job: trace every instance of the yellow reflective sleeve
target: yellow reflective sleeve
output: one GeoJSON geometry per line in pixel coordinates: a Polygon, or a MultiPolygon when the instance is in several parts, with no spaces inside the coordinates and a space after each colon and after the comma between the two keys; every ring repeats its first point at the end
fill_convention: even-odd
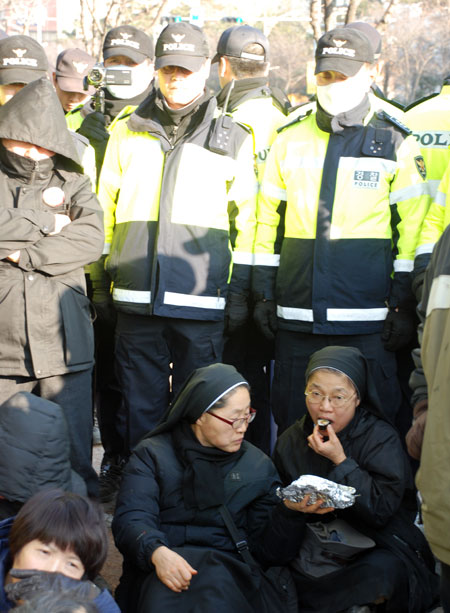
{"type": "Polygon", "coordinates": [[[99,200],[104,212],[105,245],[111,244],[113,234],[115,225],[115,214],[116,206],[121,184],[120,149],[120,142],[122,138],[124,130],[119,128],[112,132],[107,145],[105,155],[99,180],[98,193],[99,200]]]}
{"type": "MultiPolygon", "coordinates": [[[[275,243],[277,235],[277,231],[280,221],[280,216],[278,210],[281,201],[286,201],[286,186],[283,179],[280,165],[283,158],[283,147],[281,146],[282,140],[278,138],[273,144],[268,156],[265,169],[264,178],[258,198],[257,215],[257,221],[255,245],[255,263],[257,263],[261,256],[267,256],[274,255],[275,251],[275,243]]],[[[267,265],[269,263],[270,258],[264,258],[267,265]]]]}
{"type": "Polygon", "coordinates": [[[228,201],[236,206],[236,215],[234,221],[236,232],[233,260],[243,264],[252,264],[252,257],[256,227],[256,206],[258,185],[254,171],[253,148],[253,141],[250,134],[245,140],[240,148],[236,161],[236,169],[234,179],[228,193],[228,201]]]}
{"type": "Polygon", "coordinates": [[[421,227],[429,205],[429,199],[422,155],[418,146],[413,136],[408,136],[397,150],[397,169],[391,184],[390,203],[392,207],[396,207],[398,215],[393,214],[394,225],[393,234],[398,252],[394,266],[394,271],[405,272],[412,272],[415,251],[419,241],[421,227]]]}
{"type": "Polygon", "coordinates": [[[439,239],[447,226],[450,222],[450,212],[448,203],[450,192],[450,164],[444,174],[435,198],[430,206],[424,221],[420,237],[417,255],[421,252],[431,252],[434,245],[439,239]]]}

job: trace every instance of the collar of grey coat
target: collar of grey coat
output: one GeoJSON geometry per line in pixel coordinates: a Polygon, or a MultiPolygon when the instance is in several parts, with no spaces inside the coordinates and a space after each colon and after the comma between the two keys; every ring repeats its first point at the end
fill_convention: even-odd
{"type": "Polygon", "coordinates": [[[317,102],[316,122],[318,127],[323,131],[330,133],[336,133],[343,132],[345,128],[356,126],[364,124],[364,120],[370,109],[370,102],[369,97],[367,94],[363,99],[360,104],[346,112],[333,116],[326,112],[320,105],[318,101],[317,102]]]}
{"type": "Polygon", "coordinates": [[[25,183],[32,181],[48,180],[49,176],[55,167],[56,156],[37,162],[31,159],[24,157],[6,149],[0,141],[0,168],[8,175],[17,178],[25,183]]]}

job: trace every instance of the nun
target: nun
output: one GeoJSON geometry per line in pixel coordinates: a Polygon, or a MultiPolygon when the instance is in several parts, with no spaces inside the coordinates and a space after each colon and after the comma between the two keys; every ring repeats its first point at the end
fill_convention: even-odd
{"type": "MultiPolygon", "coordinates": [[[[248,613],[266,610],[262,604],[258,569],[283,565],[296,556],[301,541],[306,517],[302,504],[292,505],[283,504],[274,492],[281,482],[271,459],[243,438],[256,413],[250,406],[249,385],[231,365],[213,364],[192,373],[157,427],[138,444],[125,468],[112,527],[116,544],[124,557],[124,570],[116,596],[122,612],[203,611],[248,613]],[[232,535],[223,513],[229,513],[236,532],[232,535]],[[257,566],[250,565],[238,551],[250,553],[257,566]]],[[[280,602],[272,611],[287,611],[287,606],[280,602]]]]}
{"type": "Polygon", "coordinates": [[[356,498],[353,506],[328,514],[325,518],[313,513],[308,516],[308,521],[325,523],[339,519],[361,534],[371,538],[374,546],[347,560],[336,561],[334,568],[305,569],[304,556],[300,555],[291,565],[300,603],[300,613],[325,613],[369,611],[418,612],[428,611],[435,601],[437,585],[431,553],[421,532],[414,524],[416,513],[415,495],[408,462],[398,434],[385,416],[382,403],[370,374],[367,361],[359,349],[351,347],[329,346],[313,353],[307,366],[305,390],[307,413],[279,437],[273,455],[274,463],[285,486],[303,474],[312,474],[356,489],[356,498]]]}

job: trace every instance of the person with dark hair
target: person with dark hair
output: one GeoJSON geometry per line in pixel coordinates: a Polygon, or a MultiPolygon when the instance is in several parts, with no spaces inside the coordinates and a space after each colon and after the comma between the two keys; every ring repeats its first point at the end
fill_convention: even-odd
{"type": "Polygon", "coordinates": [[[91,584],[101,570],[107,556],[108,542],[102,509],[88,498],[73,493],[55,489],[41,491],[27,501],[16,516],[0,523],[0,574],[2,586],[19,581],[19,585],[6,594],[5,587],[0,590],[0,611],[7,611],[12,608],[11,596],[15,600],[26,599],[27,595],[41,591],[57,591],[76,587],[90,595],[101,613],[116,613],[118,609],[109,593],[105,590],[101,591],[91,584]]]}
{"type": "Polygon", "coordinates": [[[312,511],[308,521],[325,523],[334,519],[344,520],[353,529],[374,540],[373,547],[362,552],[340,567],[312,569],[305,564],[302,553],[291,566],[299,597],[301,613],[369,610],[349,607],[374,606],[383,603],[381,610],[395,613],[428,611],[437,598],[437,577],[434,573],[434,559],[421,532],[414,524],[416,508],[412,478],[407,459],[396,431],[386,418],[366,359],[358,348],[327,346],[311,355],[305,374],[306,384],[305,394],[308,413],[283,433],[277,441],[273,458],[282,480],[286,486],[303,474],[315,475],[356,489],[354,504],[322,519],[312,511]],[[324,430],[320,430],[321,420],[326,421],[324,430]]]}
{"type": "MultiPolygon", "coordinates": [[[[287,563],[298,549],[304,525],[304,506],[282,504],[275,494],[279,479],[271,460],[258,449],[244,440],[244,435],[255,414],[251,407],[248,383],[232,366],[218,363],[193,371],[159,425],[139,443],[125,468],[113,523],[113,531],[117,546],[124,556],[124,572],[116,595],[122,611],[218,611],[266,611],[259,599],[260,575],[256,561],[253,575],[249,574],[250,567],[241,558],[237,550],[248,549],[259,564],[265,567],[287,563]],[[232,538],[225,517],[226,509],[231,514],[239,534],[240,545],[232,538]]],[[[286,605],[280,602],[281,610],[286,611],[286,605]]]]}

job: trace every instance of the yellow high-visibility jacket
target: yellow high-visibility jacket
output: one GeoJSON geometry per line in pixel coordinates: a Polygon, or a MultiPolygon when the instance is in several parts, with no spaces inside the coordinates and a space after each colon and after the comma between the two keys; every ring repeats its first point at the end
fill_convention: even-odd
{"type": "Polygon", "coordinates": [[[411,306],[412,297],[410,286],[414,254],[427,204],[425,173],[417,144],[406,128],[396,119],[383,112],[374,112],[367,100],[348,114],[331,118],[320,109],[283,130],[273,144],[268,158],[258,206],[253,283],[254,291],[269,299],[276,299],[279,324],[282,328],[322,334],[360,334],[381,331],[388,306],[411,306]]]}
{"type": "Polygon", "coordinates": [[[445,206],[446,194],[446,187],[443,192],[439,186],[450,161],[450,84],[445,83],[440,93],[417,102],[410,106],[405,116],[405,120],[417,139],[426,165],[430,199],[428,212],[423,225],[416,252],[415,272],[420,273],[425,270],[429,262],[434,246],[439,239],[448,223],[448,211],[445,206]]]}
{"type": "MultiPolygon", "coordinates": [[[[245,293],[249,288],[255,228],[256,196],[257,189],[253,166],[252,140],[247,130],[230,120],[229,147],[226,155],[211,150],[211,139],[217,119],[215,98],[204,102],[202,120],[173,147],[162,126],[152,116],[153,96],[128,119],[117,122],[111,133],[100,178],[99,195],[105,217],[105,268],[113,284],[112,295],[116,308],[124,312],[206,320],[222,320],[228,290],[245,293]]],[[[98,264],[90,273],[95,286],[102,282],[98,264]]]]}

